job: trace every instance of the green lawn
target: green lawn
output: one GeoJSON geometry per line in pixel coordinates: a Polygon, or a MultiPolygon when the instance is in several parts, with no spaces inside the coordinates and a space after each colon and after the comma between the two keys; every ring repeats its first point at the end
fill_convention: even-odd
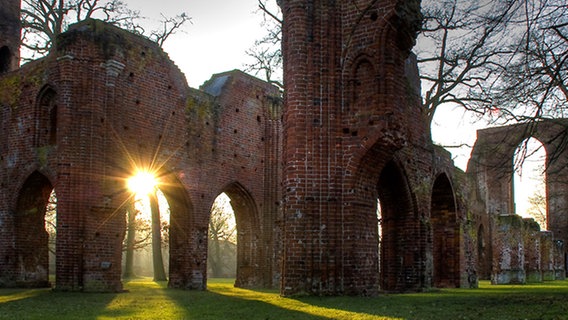
{"type": "Polygon", "coordinates": [[[233,288],[232,281],[215,279],[209,281],[209,291],[187,291],[166,289],[164,283],[155,283],[148,279],[141,279],[126,283],[125,288],[130,292],[117,294],[73,293],[53,292],[48,289],[25,290],[21,289],[0,289],[0,319],[279,319],[505,319],[568,319],[568,281],[547,282],[539,285],[493,286],[483,281],[478,289],[455,289],[415,294],[401,294],[383,295],[371,298],[359,297],[302,297],[293,299],[280,297],[276,291],[256,291],[233,288]]]}

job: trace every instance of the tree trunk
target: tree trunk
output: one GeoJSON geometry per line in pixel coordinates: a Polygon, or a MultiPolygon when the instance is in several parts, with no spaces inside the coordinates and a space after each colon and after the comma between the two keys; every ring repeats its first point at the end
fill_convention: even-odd
{"type": "Polygon", "coordinates": [[[125,278],[130,278],[135,277],[133,268],[134,256],[134,249],[136,238],[136,229],[135,225],[136,213],[133,203],[129,203],[127,208],[128,216],[126,245],[125,264],[123,276],[125,278]]]}
{"type": "Polygon", "coordinates": [[[161,248],[161,225],[159,207],[155,190],[154,192],[150,193],[149,196],[151,213],[152,227],[152,253],[153,261],[154,277],[154,281],[163,281],[167,280],[165,271],[164,266],[161,248]]]}

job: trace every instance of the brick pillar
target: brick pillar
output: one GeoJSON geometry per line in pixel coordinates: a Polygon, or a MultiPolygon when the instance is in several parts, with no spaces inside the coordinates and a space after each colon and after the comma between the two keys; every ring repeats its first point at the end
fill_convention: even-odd
{"type": "Polygon", "coordinates": [[[554,263],[555,280],[566,280],[566,271],[565,267],[566,263],[566,248],[565,250],[566,243],[562,240],[556,239],[553,241],[554,263]]]}
{"type": "Polygon", "coordinates": [[[301,293],[332,294],[342,293],[343,289],[341,230],[340,170],[341,152],[336,147],[340,92],[337,80],[340,55],[338,40],[340,36],[339,20],[342,2],[287,0],[281,3],[284,15],[283,36],[284,69],[286,90],[284,116],[283,176],[284,218],[284,255],[282,281],[282,293],[287,294],[301,293]]]}
{"type": "Polygon", "coordinates": [[[540,231],[541,253],[541,259],[542,279],[545,281],[550,281],[555,280],[554,264],[553,235],[552,231],[540,231]]]}
{"type": "Polygon", "coordinates": [[[542,269],[541,246],[540,228],[539,224],[532,218],[525,218],[523,221],[523,234],[525,253],[525,262],[526,282],[542,282],[542,269]]]}
{"type": "Polygon", "coordinates": [[[494,229],[493,242],[493,267],[491,280],[492,284],[501,284],[522,283],[526,283],[526,274],[524,268],[524,248],[522,228],[523,224],[521,216],[514,215],[500,215],[496,217],[496,225],[494,229]]]}

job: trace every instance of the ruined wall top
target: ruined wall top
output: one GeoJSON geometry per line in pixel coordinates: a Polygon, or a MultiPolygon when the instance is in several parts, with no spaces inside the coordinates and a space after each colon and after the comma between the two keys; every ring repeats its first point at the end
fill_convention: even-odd
{"type": "Polygon", "coordinates": [[[20,36],[21,32],[20,11],[20,0],[0,0],[0,74],[17,69],[19,65],[20,36]]]}

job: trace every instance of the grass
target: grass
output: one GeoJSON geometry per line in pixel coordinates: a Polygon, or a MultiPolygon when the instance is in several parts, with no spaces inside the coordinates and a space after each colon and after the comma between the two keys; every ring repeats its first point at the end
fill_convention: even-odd
{"type": "Polygon", "coordinates": [[[128,293],[113,294],[77,293],[54,292],[49,289],[0,289],[0,319],[280,319],[492,319],[568,319],[568,281],[557,281],[534,285],[513,285],[493,286],[486,282],[482,282],[479,289],[445,289],[427,293],[381,295],[377,297],[313,297],[285,298],[279,296],[277,291],[257,291],[234,288],[231,281],[222,279],[209,280],[208,291],[187,291],[167,289],[165,283],[157,283],[147,279],[138,279],[125,284],[128,293]]]}

